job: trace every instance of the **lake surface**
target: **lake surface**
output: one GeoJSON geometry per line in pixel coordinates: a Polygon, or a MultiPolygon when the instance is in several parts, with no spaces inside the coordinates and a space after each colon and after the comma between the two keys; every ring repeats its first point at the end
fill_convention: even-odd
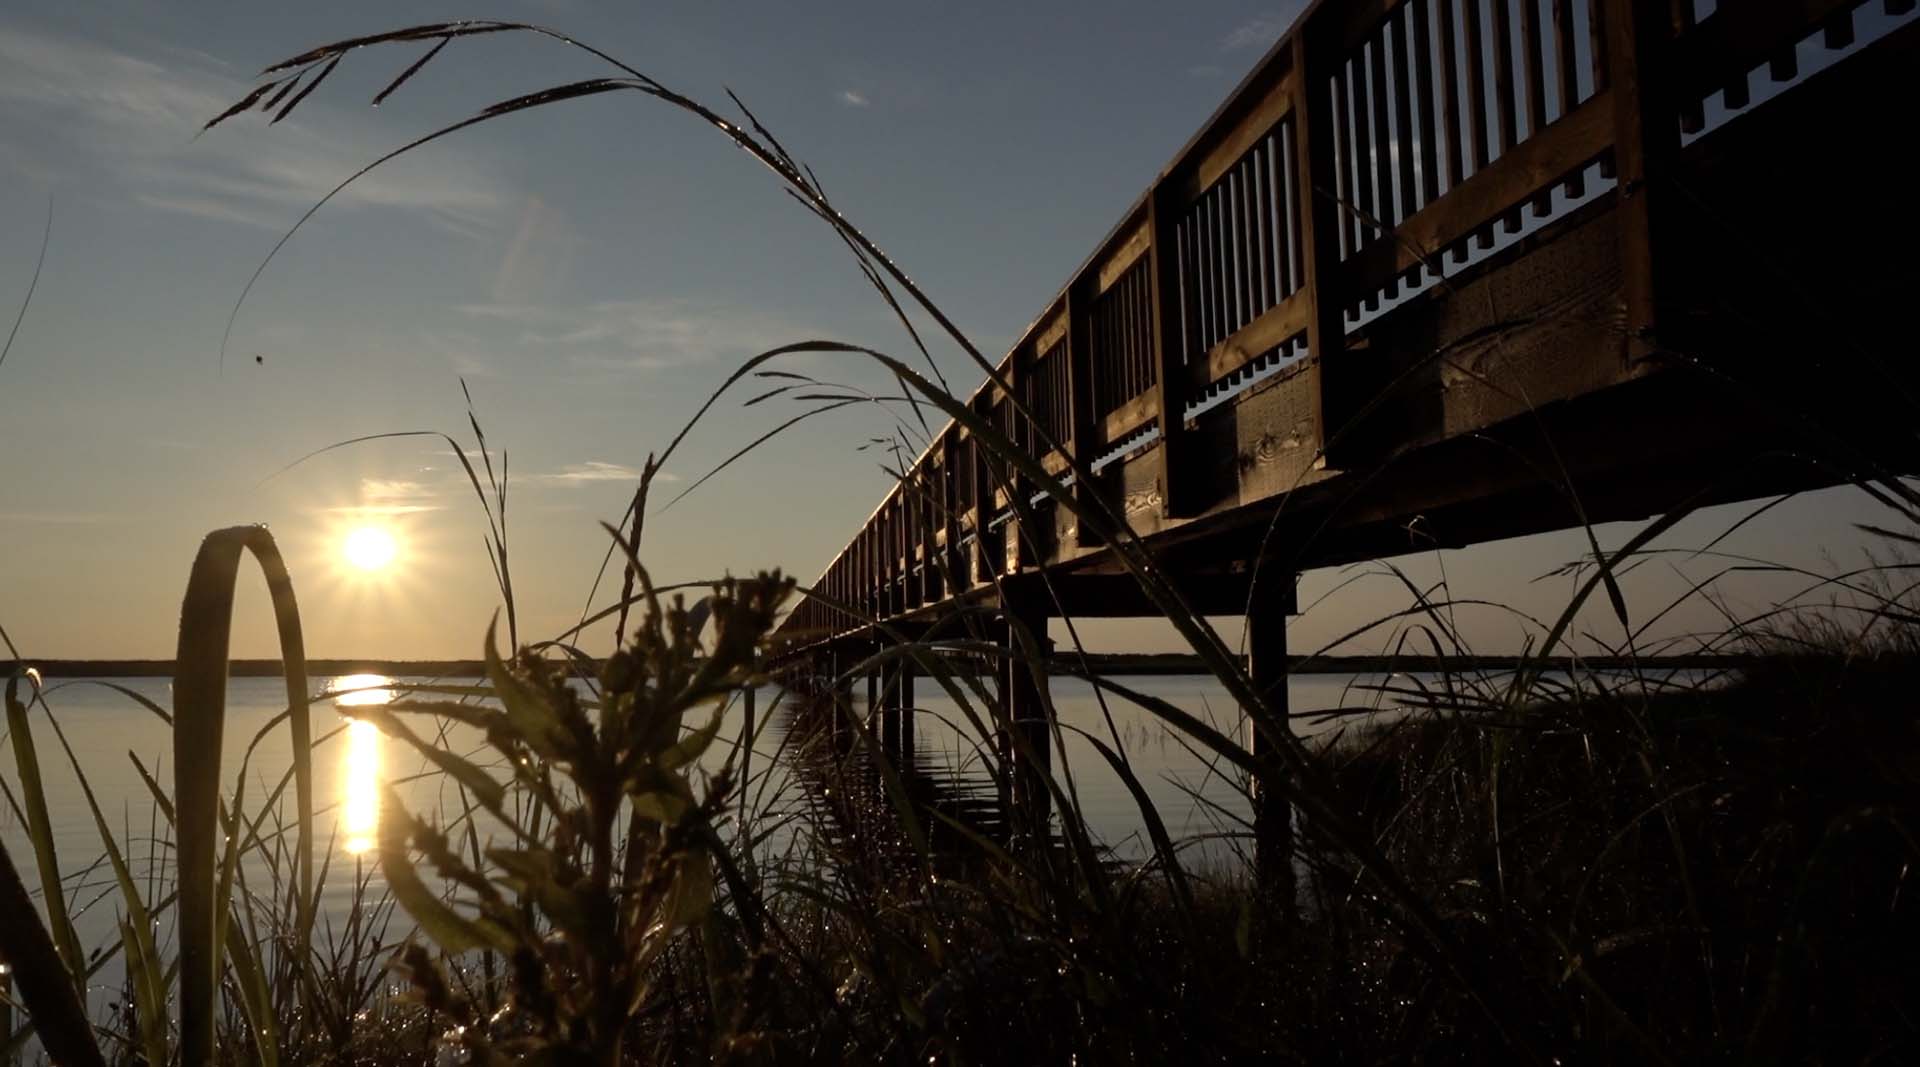
{"type": "MultiPolygon", "coordinates": [[[[133,763],[136,758],[169,793],[174,772],[171,727],[115,686],[171,708],[170,680],[164,678],[49,681],[45,701],[73,751],[70,763],[44,710],[31,713],[53,829],[82,940],[90,947],[117,938],[117,892],[73,762],[77,764],[136,874],[170,882],[169,833],[133,763]]],[[[1122,751],[1191,867],[1229,863],[1246,844],[1249,801],[1237,772],[1175,735],[1149,713],[1109,694],[1104,710],[1089,684],[1055,677],[1050,686],[1067,747],[1064,762],[1055,756],[1055,771],[1067,773],[1092,833],[1121,859],[1140,859],[1151,851],[1135,799],[1086,734],[1122,751]]],[[[354,873],[380,885],[372,849],[381,816],[381,786],[390,786],[410,811],[443,816],[460,811],[457,792],[415,751],[339,714],[335,704],[383,700],[407,680],[353,676],[315,680],[316,690],[334,694],[314,707],[316,830],[328,872],[320,902],[323,922],[344,923],[354,906],[354,873]]],[[[756,826],[784,826],[764,847],[789,848],[819,820],[787,818],[809,807],[816,815],[823,790],[855,786],[794,773],[795,717],[773,689],[756,693],[757,734],[748,766],[746,801],[756,826]]],[[[246,809],[256,812],[289,773],[291,746],[286,725],[267,726],[285,707],[284,682],[273,678],[236,678],[230,682],[227,727],[219,762],[227,795],[244,785],[246,809]]],[[[917,686],[910,769],[932,787],[962,798],[992,790],[988,763],[957,704],[923,678],[917,686]]],[[[1409,685],[1408,676],[1297,675],[1290,681],[1289,700],[1294,713],[1330,709],[1392,711],[1397,703],[1378,687],[1409,685]]],[[[1210,678],[1116,677],[1119,683],[1169,702],[1233,737],[1244,730],[1237,709],[1210,678]]],[[[39,882],[26,829],[13,804],[0,801],[0,836],[30,886],[39,882]]],[[[722,739],[700,762],[711,773],[732,755],[745,718],[738,700],[723,717],[722,739]]],[[[471,730],[447,735],[448,747],[466,754],[487,755],[471,730]]],[[[0,779],[19,796],[11,741],[0,747],[0,779]]],[[[256,893],[274,879],[263,858],[255,858],[243,873],[256,893]]],[[[1296,718],[1296,731],[1307,734],[1334,727],[1330,723],[1296,718]]]]}

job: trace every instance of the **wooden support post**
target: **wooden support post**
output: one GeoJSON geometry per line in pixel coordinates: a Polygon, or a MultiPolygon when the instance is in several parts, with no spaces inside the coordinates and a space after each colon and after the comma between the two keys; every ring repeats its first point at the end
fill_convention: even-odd
{"type": "Polygon", "coordinates": [[[1314,35],[1311,24],[1295,35],[1293,50],[1295,104],[1293,125],[1295,167],[1293,187],[1297,192],[1302,266],[1300,295],[1309,308],[1306,341],[1318,385],[1312,392],[1316,405],[1314,420],[1323,466],[1339,427],[1326,395],[1329,381],[1337,380],[1345,333],[1345,300],[1338,288],[1340,257],[1340,207],[1337,197],[1334,113],[1329,66],[1337,64],[1337,52],[1315,57],[1308,45],[1314,35]]]}
{"type": "Polygon", "coordinates": [[[878,716],[882,748],[890,757],[899,750],[899,719],[904,666],[896,661],[883,668],[882,699],[874,714],[878,716]]]}
{"type": "MultiPolygon", "coordinates": [[[[1064,443],[1078,471],[1072,491],[1075,502],[1084,507],[1098,506],[1099,486],[1091,474],[1091,467],[1102,445],[1101,431],[1094,407],[1093,356],[1090,332],[1093,288],[1098,276],[1091,274],[1076,281],[1066,294],[1064,311],[1067,323],[1066,357],[1069,364],[1068,380],[1069,386],[1068,424],[1064,443]]],[[[1097,545],[1100,539],[1076,516],[1071,548],[1097,545]]]]}
{"type": "Polygon", "coordinates": [[[895,760],[897,767],[904,767],[909,761],[913,744],[914,686],[915,675],[912,662],[904,660],[899,663],[895,705],[890,711],[889,727],[892,735],[888,750],[895,760]]]}
{"type": "Polygon", "coordinates": [[[1671,171],[1680,148],[1679,117],[1671,91],[1671,73],[1667,59],[1674,31],[1670,11],[1664,0],[1611,0],[1605,6],[1608,75],[1614,110],[1614,162],[1618,180],[1617,213],[1620,238],[1621,287],[1625,330],[1623,358],[1629,366],[1651,358],[1661,347],[1658,307],[1661,288],[1661,268],[1672,269],[1674,264],[1656,262],[1671,171]]]}
{"type": "MultiPolygon", "coordinates": [[[[1296,887],[1292,865],[1293,853],[1292,808],[1276,786],[1283,767],[1270,739],[1261,737],[1249,719],[1249,751],[1260,766],[1250,782],[1255,841],[1255,883],[1284,917],[1292,917],[1296,901],[1296,887]]],[[[1246,618],[1249,677],[1265,699],[1267,710],[1288,730],[1289,656],[1286,631],[1288,616],[1297,613],[1294,575],[1278,574],[1266,577],[1256,589],[1246,618]]]]}
{"type": "Polygon", "coordinates": [[[1192,449],[1190,436],[1185,424],[1187,381],[1185,341],[1180,307],[1180,269],[1176,229],[1183,205],[1177,199],[1184,182],[1163,178],[1148,192],[1149,284],[1156,415],[1160,438],[1162,514],[1168,517],[1190,517],[1198,512],[1197,502],[1193,500],[1195,481],[1186,474],[1192,449]]]}
{"type": "Polygon", "coordinates": [[[1050,816],[1050,799],[1046,782],[1050,774],[1051,734],[1048,705],[1032,664],[1014,631],[1016,625],[1028,631],[1044,657],[1049,647],[1047,636],[1048,611],[1044,600],[1009,584],[1003,609],[1008,625],[1008,654],[1001,675],[1001,690],[1007,724],[1023,740],[1032,760],[1021,758],[1013,744],[1005,744],[1010,766],[1007,781],[1011,791],[1009,814],[1018,832],[1034,840],[1044,840],[1050,816]]]}
{"type": "Polygon", "coordinates": [[[898,704],[899,670],[897,663],[889,663],[879,668],[879,698],[876,704],[870,709],[866,725],[870,737],[880,738],[884,743],[893,732],[893,713],[898,704]]]}
{"type": "Polygon", "coordinates": [[[852,679],[849,672],[854,655],[842,644],[836,644],[829,660],[829,668],[832,672],[831,693],[836,703],[848,707],[852,706],[852,679]]]}
{"type": "Polygon", "coordinates": [[[915,677],[912,664],[903,664],[903,674],[900,689],[901,698],[900,719],[900,766],[905,767],[911,763],[915,742],[915,677]]]}

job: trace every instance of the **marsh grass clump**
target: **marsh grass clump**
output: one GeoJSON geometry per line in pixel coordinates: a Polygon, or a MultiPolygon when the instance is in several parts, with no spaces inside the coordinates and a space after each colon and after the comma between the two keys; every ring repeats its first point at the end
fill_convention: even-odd
{"type": "MultiPolygon", "coordinates": [[[[1920,816],[1920,714],[1912,697],[1920,660],[1905,650],[1865,658],[1801,647],[1797,654],[1764,656],[1717,684],[1596,685],[1533,705],[1519,724],[1472,712],[1422,716],[1350,735],[1327,754],[1342,792],[1375,830],[1392,862],[1434,900],[1513,1019],[1527,1020],[1543,1047],[1582,1047],[1615,1058],[1676,1054],[1732,1059],[1856,1061],[1915,1047],[1915,1030],[1904,1006],[1920,997],[1920,982],[1892,945],[1913,944],[1920,922],[1909,883],[1917,845],[1909,829],[1920,816]]],[[[1331,921],[1387,934],[1362,912],[1335,904],[1331,921]]]]}

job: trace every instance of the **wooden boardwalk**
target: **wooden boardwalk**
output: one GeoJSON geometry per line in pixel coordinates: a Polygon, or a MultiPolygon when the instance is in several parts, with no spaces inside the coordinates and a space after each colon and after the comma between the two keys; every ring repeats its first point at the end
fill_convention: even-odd
{"type": "MultiPolygon", "coordinates": [[[[1920,27],[1907,0],[1724,0],[1704,16],[1687,0],[1319,0],[1272,49],[1088,257],[968,403],[971,412],[1065,484],[1080,509],[1126,523],[1195,610],[1251,618],[1256,676],[1283,662],[1294,575],[1306,568],[1663,512],[1915,469],[1916,388],[1907,307],[1920,276],[1912,148],[1920,90],[1920,27]]],[[[878,621],[911,633],[963,606],[1022,620],[1155,614],[1110,546],[961,422],[946,424],[826,569],[781,631],[789,661],[836,674],[875,639],[878,621]]]]}

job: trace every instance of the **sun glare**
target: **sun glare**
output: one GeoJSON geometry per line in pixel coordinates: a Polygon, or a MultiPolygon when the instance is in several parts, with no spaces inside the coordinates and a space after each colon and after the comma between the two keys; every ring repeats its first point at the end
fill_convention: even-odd
{"type": "Polygon", "coordinates": [[[382,571],[392,564],[398,553],[398,545],[391,531],[377,526],[363,526],[354,529],[347,534],[342,546],[343,553],[347,561],[357,569],[368,573],[382,571]]]}

